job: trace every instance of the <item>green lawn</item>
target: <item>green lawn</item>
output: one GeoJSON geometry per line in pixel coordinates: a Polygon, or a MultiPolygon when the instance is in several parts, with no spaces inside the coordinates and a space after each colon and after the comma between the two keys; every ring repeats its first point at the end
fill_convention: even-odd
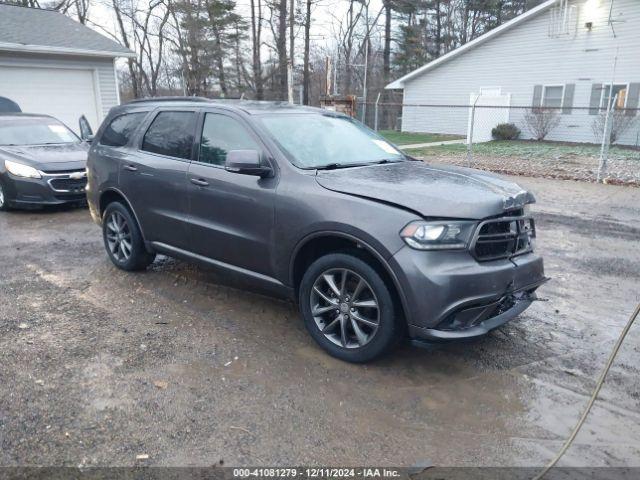
{"type": "Polygon", "coordinates": [[[388,141],[397,145],[404,145],[422,143],[426,143],[442,141],[459,139],[464,137],[453,135],[425,133],[416,133],[400,132],[392,130],[382,130],[377,132],[388,140],[388,141]]]}
{"type": "MultiPolygon", "coordinates": [[[[581,145],[520,140],[514,141],[492,141],[473,145],[473,154],[479,156],[502,157],[516,157],[525,159],[548,158],[563,160],[567,160],[573,157],[589,157],[598,158],[600,154],[600,145],[581,145]]],[[[456,144],[452,145],[443,145],[425,148],[408,150],[412,156],[438,156],[450,154],[456,155],[465,153],[467,149],[466,144],[456,144]]],[[[628,148],[622,148],[614,146],[610,148],[609,157],[613,159],[640,159],[640,151],[628,148]]]]}

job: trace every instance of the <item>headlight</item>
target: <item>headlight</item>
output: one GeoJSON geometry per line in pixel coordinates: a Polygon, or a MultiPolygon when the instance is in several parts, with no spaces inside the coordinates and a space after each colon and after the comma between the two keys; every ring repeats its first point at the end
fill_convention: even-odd
{"type": "Polygon", "coordinates": [[[14,175],[19,177],[32,178],[41,178],[40,174],[35,168],[19,163],[5,160],[4,164],[7,171],[14,175]]]}
{"type": "Polygon", "coordinates": [[[468,246],[476,224],[475,222],[455,221],[430,222],[422,221],[414,221],[403,228],[400,235],[409,246],[416,249],[425,250],[464,249],[468,246]]]}

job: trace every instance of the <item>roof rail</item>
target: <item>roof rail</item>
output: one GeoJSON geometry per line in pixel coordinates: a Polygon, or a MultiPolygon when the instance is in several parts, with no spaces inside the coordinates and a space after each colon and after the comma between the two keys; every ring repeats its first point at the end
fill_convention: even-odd
{"type": "Polygon", "coordinates": [[[210,102],[211,100],[204,97],[194,96],[165,96],[163,97],[150,97],[132,100],[126,103],[128,104],[141,103],[164,102],[179,101],[202,102],[210,102]]]}

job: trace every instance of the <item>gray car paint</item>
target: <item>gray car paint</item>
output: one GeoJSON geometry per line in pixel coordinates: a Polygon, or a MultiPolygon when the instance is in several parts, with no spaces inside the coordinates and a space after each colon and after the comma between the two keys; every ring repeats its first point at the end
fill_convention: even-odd
{"type": "Polygon", "coordinates": [[[380,260],[398,292],[410,333],[417,337],[430,337],[425,331],[437,324],[446,313],[459,306],[500,297],[516,285],[536,285],[544,280],[542,259],[533,253],[522,255],[517,262],[506,260],[479,264],[468,251],[428,252],[410,249],[399,236],[400,230],[411,221],[433,217],[480,219],[501,214],[516,200],[521,203],[532,202],[533,196],[516,185],[493,175],[466,169],[435,168],[415,161],[393,164],[326,171],[302,170],[291,164],[275,142],[254,119],[256,115],[292,112],[318,114],[320,110],[251,102],[231,103],[227,102],[149,101],[118,107],[112,110],[95,137],[99,139],[104,127],[117,115],[131,111],[170,109],[193,109],[201,112],[225,113],[240,119],[261,141],[264,159],[273,167],[274,175],[269,179],[229,172],[217,167],[197,163],[196,147],[191,162],[173,172],[166,159],[147,157],[148,167],[155,169],[151,177],[166,176],[155,183],[144,179],[141,171],[124,173],[123,165],[138,161],[140,139],[153,114],[149,115],[127,146],[116,148],[102,146],[94,142],[89,155],[89,204],[93,218],[100,224],[105,195],[121,194],[138,220],[149,249],[215,266],[269,292],[294,297],[295,289],[292,266],[296,255],[307,242],[320,237],[340,237],[353,240],[380,260]],[[190,180],[207,180],[209,186],[197,187],[190,180]]]}
{"type": "Polygon", "coordinates": [[[426,217],[480,219],[499,214],[505,211],[504,198],[522,197],[525,203],[531,203],[533,197],[516,184],[474,170],[451,167],[434,167],[421,162],[403,162],[394,164],[367,166],[329,171],[319,171],[317,178],[318,183],[327,189],[360,196],[390,203],[412,210],[426,217]]]}

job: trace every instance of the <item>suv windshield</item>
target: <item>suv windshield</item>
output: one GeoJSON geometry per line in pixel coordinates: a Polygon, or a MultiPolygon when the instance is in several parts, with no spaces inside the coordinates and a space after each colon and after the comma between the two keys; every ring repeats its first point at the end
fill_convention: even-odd
{"type": "Polygon", "coordinates": [[[337,168],[387,162],[403,161],[407,158],[398,150],[377,134],[360,123],[348,117],[320,113],[314,114],[282,114],[266,115],[258,117],[260,121],[287,155],[295,166],[308,169],[317,168],[337,168]]]}
{"type": "Polygon", "coordinates": [[[35,145],[52,144],[75,143],[81,141],[73,132],[60,122],[52,118],[40,118],[30,117],[20,118],[14,116],[0,119],[0,145],[35,145]]]}

